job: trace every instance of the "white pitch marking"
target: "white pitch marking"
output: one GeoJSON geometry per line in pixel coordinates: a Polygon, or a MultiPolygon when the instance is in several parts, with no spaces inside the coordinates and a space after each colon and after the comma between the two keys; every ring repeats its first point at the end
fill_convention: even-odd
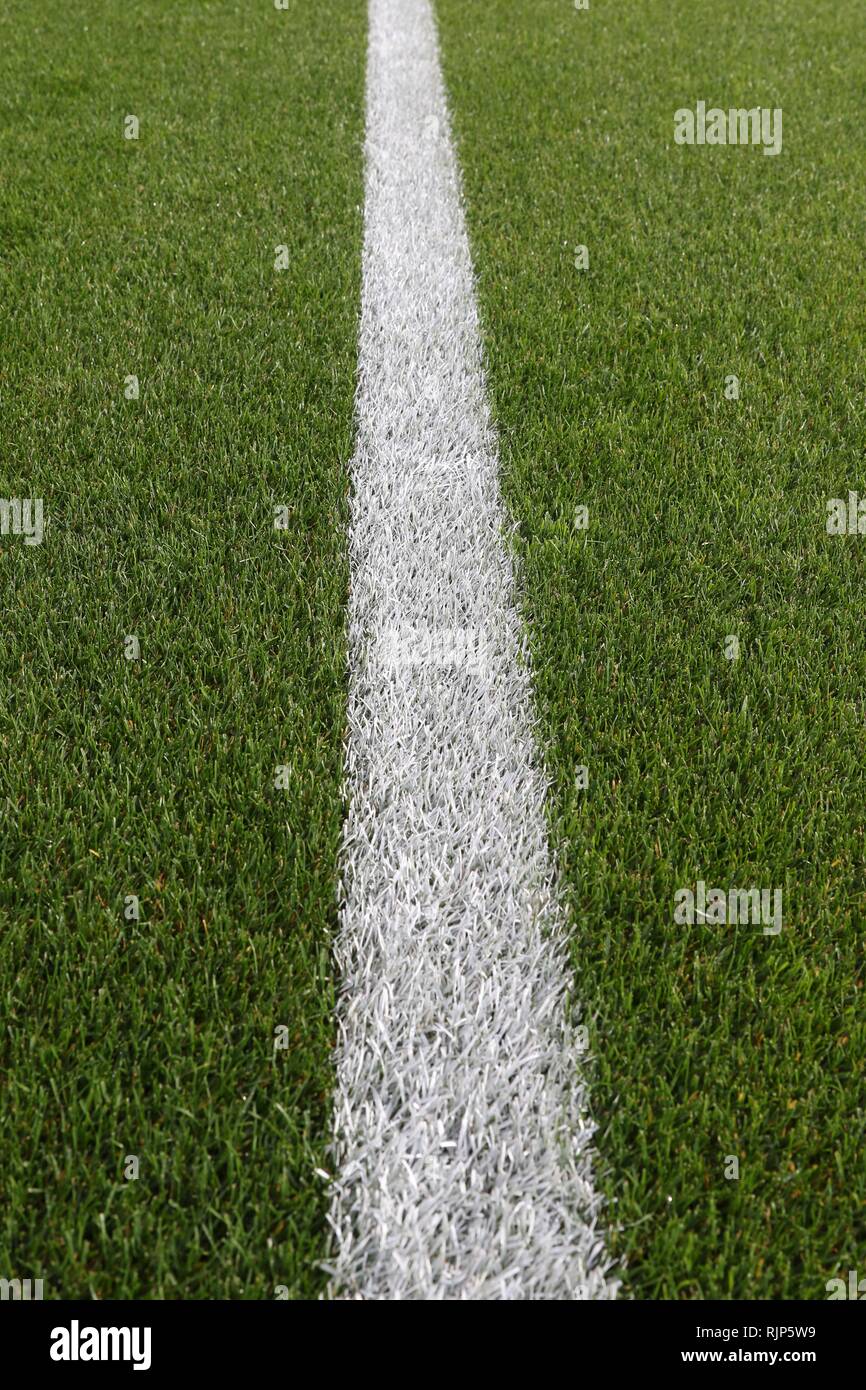
{"type": "Polygon", "coordinates": [[[346,776],[349,805],[342,849],[341,923],[336,952],[342,976],[335,1109],[332,1294],[371,1299],[577,1299],[614,1297],[591,1174],[591,1126],[566,999],[569,972],[564,914],[556,895],[546,833],[545,784],[534,736],[530,681],[504,531],[508,524],[499,493],[496,445],[486,402],[473,275],[431,7],[427,0],[370,0],[367,106],[365,241],[350,545],[349,694],[346,776]]]}

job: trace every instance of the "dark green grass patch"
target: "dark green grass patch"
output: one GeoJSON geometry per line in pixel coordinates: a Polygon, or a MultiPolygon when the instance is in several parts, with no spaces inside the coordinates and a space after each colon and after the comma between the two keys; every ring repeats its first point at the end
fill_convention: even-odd
{"type": "Polygon", "coordinates": [[[864,134],[861,105],[864,35],[857,3],[604,3],[578,13],[568,0],[438,0],[445,63],[464,175],[507,495],[517,526],[539,706],[553,784],[552,827],[574,913],[577,987],[594,1022],[594,1098],[612,1247],[633,1297],[825,1297],[826,1280],[864,1261],[864,819],[866,815],[866,537],[826,535],[826,499],[866,491],[866,346],[863,333],[864,134]],[[783,150],[674,146],[674,111],[696,105],[783,108],[783,150]],[[758,926],[675,925],[674,893],[703,879],[709,886],[782,888],[784,930],[766,937],[758,926]],[[725,399],[725,376],[740,377],[740,400],[725,399]],[[589,530],[574,530],[577,505],[589,506],[589,530]],[[575,246],[589,247],[589,271],[575,269],[575,246]],[[725,659],[727,636],[739,636],[740,660],[725,659]],[[730,1155],[739,1158],[739,1180],[725,1179],[730,1155]],[[588,789],[574,785],[579,764],[589,767],[588,789]]]}
{"type": "Polygon", "coordinates": [[[0,152],[4,173],[0,234],[0,496],[45,498],[46,532],[39,547],[10,534],[0,539],[3,611],[0,633],[0,1086],[0,1275],[44,1278],[46,1297],[272,1297],[279,1283],[295,1295],[316,1293],[324,1244],[324,1189],[312,1170],[327,1163],[333,994],[328,947],[341,819],[341,739],[344,719],[345,467],[351,448],[361,217],[365,6],[356,0],[274,9],[271,4],[185,3],[30,5],[13,0],[0,19],[0,152]],[[275,505],[290,507],[288,530],[273,529],[275,505]],[[128,114],[140,118],[138,141],[122,138],[128,114]],[[274,272],[275,246],[288,246],[289,269],[274,272]],[[130,894],[141,899],[138,922],[123,913],[130,894]],[[140,660],[125,659],[128,635],[139,637],[140,660]],[[289,767],[288,790],[274,789],[276,767],[289,767]],[[124,1177],[128,1155],[140,1159],[138,1180],[124,1177]],[[127,400],[124,382],[135,375],[140,397],[127,400]],[[280,1024],[289,1047],[273,1049],[280,1024]]]}

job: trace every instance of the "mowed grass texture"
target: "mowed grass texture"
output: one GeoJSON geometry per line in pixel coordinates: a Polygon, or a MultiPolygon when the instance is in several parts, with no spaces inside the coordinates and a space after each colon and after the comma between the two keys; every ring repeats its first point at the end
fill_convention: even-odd
{"type": "Polygon", "coordinates": [[[866,490],[866,358],[862,314],[865,139],[860,107],[865,42],[857,3],[604,3],[578,13],[568,0],[438,0],[444,59],[464,176],[507,497],[517,528],[540,714],[553,785],[552,829],[574,914],[576,987],[591,1024],[595,1108],[613,1254],[625,1265],[627,1297],[824,1299],[826,1280],[864,1260],[864,1013],[863,1009],[866,623],[866,538],[826,535],[826,499],[866,490]],[[711,105],[783,108],[783,152],[773,159],[752,148],[675,147],[673,112],[702,100],[711,105]],[[675,925],[674,892],[701,879],[710,887],[781,888],[784,929],[775,937],[754,926],[675,925]],[[740,376],[740,401],[723,396],[728,374],[740,376]],[[589,531],[572,527],[577,505],[589,506],[589,531]],[[739,636],[740,660],[725,660],[726,636],[739,636]],[[589,271],[574,268],[576,245],[589,247],[589,271]],[[576,788],[578,765],[589,767],[588,789],[576,788]]]}
{"type": "Polygon", "coordinates": [[[333,989],[329,952],[341,817],[341,744],[345,712],[345,467],[351,451],[361,227],[365,12],[362,0],[331,0],[278,12],[270,4],[182,3],[31,5],[12,0],[0,20],[4,192],[0,225],[2,497],[44,497],[47,526],[41,547],[9,534],[0,541],[2,584],[0,1067],[0,1275],[44,1278],[46,1297],[272,1298],[278,1284],[297,1297],[320,1289],[327,1195],[312,1169],[327,1164],[333,989]],[[289,506],[289,529],[274,531],[274,506],[289,506]],[[140,897],[140,921],[124,918],[126,895],[140,897]],[[140,118],[139,140],[122,138],[127,114],[140,118]],[[140,661],[125,660],[125,637],[139,638],[140,661]],[[275,246],[288,246],[288,270],[274,271],[275,246]],[[140,399],[125,399],[125,378],[139,376],[140,399]],[[288,766],[288,790],[274,789],[276,767],[288,766]],[[124,1177],[129,1155],[141,1164],[138,1180],[124,1177]]]}

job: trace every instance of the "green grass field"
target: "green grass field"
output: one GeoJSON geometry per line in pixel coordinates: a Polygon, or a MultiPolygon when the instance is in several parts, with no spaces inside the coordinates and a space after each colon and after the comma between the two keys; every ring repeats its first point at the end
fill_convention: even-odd
{"type": "MultiPolygon", "coordinates": [[[[233,1298],[314,1297],[324,1286],[326,1188],[335,989],[330,951],[342,814],[348,461],[352,450],[363,199],[365,0],[297,4],[94,0],[53,7],[11,0],[0,17],[0,496],[45,498],[44,544],[0,537],[3,600],[0,636],[0,1277],[44,1278],[46,1298],[233,1298]],[[288,531],[272,525],[279,504],[291,508],[288,531]],[[139,139],[123,139],[127,115],[139,116],[139,139]]],[[[866,40],[856,2],[596,0],[582,13],[568,0],[436,0],[510,508],[551,784],[551,834],[574,918],[575,990],[591,1028],[592,1094],[610,1244],[629,1298],[825,1298],[825,1282],[866,1259],[864,928],[866,921],[866,539],[826,534],[826,499],[866,490],[866,342],[863,319],[866,132],[860,115],[866,40]],[[674,146],[673,112],[706,103],[784,109],[783,152],[674,146]],[[782,888],[784,929],[674,924],[674,893],[701,878],[710,886],[782,888]],[[728,375],[740,377],[740,400],[724,398],[728,375]]]]}
{"type": "Polygon", "coordinates": [[[361,227],[365,9],[360,0],[292,8],[203,2],[34,6],[12,0],[0,20],[3,192],[0,232],[2,496],[43,496],[49,521],[41,548],[3,536],[0,948],[0,1207],[0,1275],[45,1278],[45,1297],[271,1297],[278,1283],[297,1295],[318,1291],[324,1243],[324,1187],[311,1170],[327,1161],[333,994],[329,949],[340,826],[344,669],[346,463],[351,451],[361,227]],[[124,920],[124,897],[140,896],[140,922],[124,920]],[[277,504],[291,506],[289,531],[272,528],[277,504]],[[123,139],[125,115],[140,117],[139,141],[123,139]],[[139,636],[141,661],[125,660],[125,635],[139,636]],[[275,245],[288,246],[289,270],[274,272],[275,245]],[[124,1158],[140,1157],[140,1179],[125,1181],[124,1158]],[[274,790],[276,766],[290,766],[289,790],[274,790]],[[290,1049],[274,1052],[276,1026],[287,1026],[290,1049]],[[124,381],[139,376],[140,398],[126,399],[124,381]]]}
{"type": "Polygon", "coordinates": [[[538,698],[553,785],[552,827],[575,917],[576,993],[586,1001],[596,1059],[594,1093],[616,1256],[625,1260],[627,1297],[824,1298],[825,1280],[862,1262],[864,1246],[864,818],[866,811],[864,540],[825,534],[826,499],[866,490],[866,354],[862,309],[865,141],[859,101],[866,44],[856,3],[607,3],[577,13],[567,0],[438,0],[443,56],[464,178],[508,503],[517,525],[538,698]],[[675,147],[672,114],[702,98],[710,105],[783,107],[783,152],[772,159],[757,149],[675,147]],[[754,884],[783,889],[784,930],[774,938],[753,927],[675,926],[674,892],[699,880],[724,888],[754,884]],[[727,374],[740,376],[741,400],[724,399],[727,374]],[[724,1179],[726,1154],[740,1157],[739,1181],[724,1179]],[[726,635],[740,636],[740,660],[725,660],[726,635]],[[576,244],[589,247],[589,271],[574,269],[576,244]],[[589,506],[589,530],[573,529],[577,505],[589,506]],[[589,767],[589,788],[575,789],[578,764],[589,767]]]}

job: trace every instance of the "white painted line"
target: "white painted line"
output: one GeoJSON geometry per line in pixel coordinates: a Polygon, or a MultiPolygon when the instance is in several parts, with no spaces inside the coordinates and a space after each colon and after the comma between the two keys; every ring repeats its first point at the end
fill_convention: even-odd
{"type": "Polygon", "coordinates": [[[591,1133],[574,1041],[565,1018],[565,923],[553,889],[543,801],[545,788],[534,743],[530,685],[503,529],[507,524],[498,489],[496,446],[486,406],[473,275],[429,0],[370,0],[365,245],[351,529],[350,688],[346,773],[349,804],[342,856],[342,918],[337,950],[344,986],[339,1008],[335,1141],[333,1294],[361,1298],[614,1298],[598,1221],[599,1201],[591,1182],[591,1133]]]}

